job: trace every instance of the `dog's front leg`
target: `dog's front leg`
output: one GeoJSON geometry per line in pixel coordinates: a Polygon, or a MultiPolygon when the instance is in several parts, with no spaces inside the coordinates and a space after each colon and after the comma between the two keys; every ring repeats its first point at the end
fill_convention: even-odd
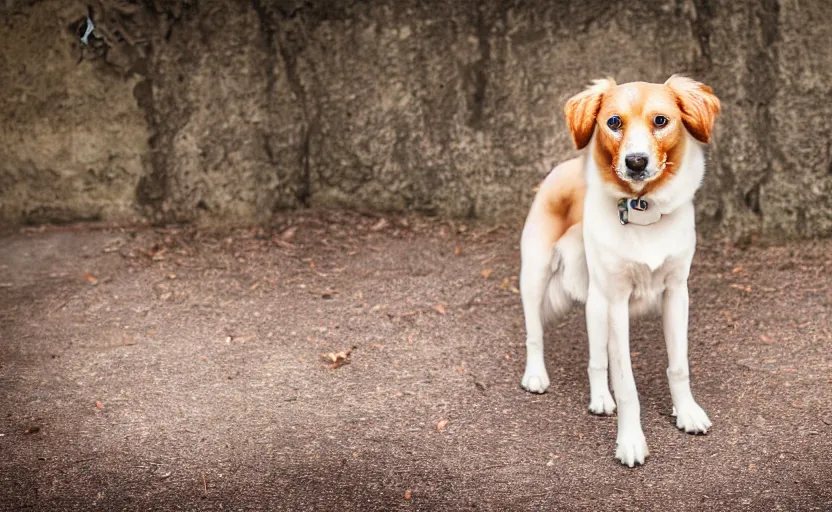
{"type": "Polygon", "coordinates": [[[689,371],[688,352],[688,340],[687,333],[688,329],[689,297],[686,279],[669,281],[663,297],[663,326],[668,355],[668,364],[667,375],[676,416],[676,424],[678,428],[689,433],[705,433],[711,426],[711,422],[703,409],[696,403],[691,392],[689,371]]]}
{"type": "Polygon", "coordinates": [[[618,423],[616,456],[622,463],[631,467],[637,464],[642,464],[649,453],[640,420],[640,405],[631,364],[629,341],[629,292],[625,294],[616,293],[608,299],[609,339],[609,353],[613,388],[618,409],[618,423]]]}

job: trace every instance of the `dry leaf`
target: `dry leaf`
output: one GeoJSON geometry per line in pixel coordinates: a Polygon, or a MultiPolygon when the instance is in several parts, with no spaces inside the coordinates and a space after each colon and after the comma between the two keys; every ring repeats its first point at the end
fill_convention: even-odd
{"type": "Polygon", "coordinates": [[[439,421],[436,427],[438,432],[439,430],[440,432],[446,428],[449,422],[447,419],[441,419],[443,420],[439,421]]]}
{"type": "Polygon", "coordinates": [[[317,267],[314,261],[310,261],[309,265],[311,269],[316,269],[317,267]]]}
{"type": "Polygon", "coordinates": [[[446,308],[444,304],[439,304],[434,307],[434,308],[439,314],[444,315],[446,314],[446,308]]]}
{"type": "Polygon", "coordinates": [[[414,342],[414,336],[412,333],[408,335],[408,342],[409,344],[413,344],[414,342]]]}
{"type": "Polygon", "coordinates": [[[409,501],[412,497],[412,491],[411,489],[407,489],[404,494],[404,499],[409,501]]]}
{"type": "Polygon", "coordinates": [[[520,290],[515,286],[510,286],[510,288],[509,288],[512,293],[519,294],[520,292],[520,290]]]}
{"type": "Polygon", "coordinates": [[[350,364],[350,356],[352,352],[356,347],[354,346],[347,350],[340,352],[332,352],[324,354],[321,354],[321,358],[328,361],[324,366],[330,369],[336,369],[347,364],[350,364]]]}
{"type": "Polygon", "coordinates": [[[509,361],[511,360],[511,356],[509,354],[505,354],[504,359],[505,357],[505,360],[509,361]]]}
{"type": "Polygon", "coordinates": [[[771,338],[765,335],[761,335],[760,338],[760,340],[764,343],[771,343],[771,338]]]}
{"type": "Polygon", "coordinates": [[[297,230],[297,226],[292,226],[284,230],[282,234],[280,235],[282,240],[287,241],[293,238],[297,230]]]}
{"type": "Polygon", "coordinates": [[[92,285],[95,286],[99,284],[99,280],[93,275],[88,272],[85,272],[84,275],[85,280],[92,285]]]}
{"type": "Polygon", "coordinates": [[[752,287],[749,285],[750,286],[745,286],[738,284],[731,284],[730,286],[733,288],[741,290],[746,292],[749,293],[752,291],[752,287]]]}
{"type": "Polygon", "coordinates": [[[492,274],[493,270],[494,269],[489,268],[485,268],[481,273],[482,277],[486,279],[492,274]]]}
{"type": "Polygon", "coordinates": [[[464,367],[458,366],[456,367],[455,368],[456,372],[460,374],[464,374],[466,370],[465,369],[464,367]]]}
{"type": "Polygon", "coordinates": [[[741,266],[736,266],[732,271],[733,274],[739,273],[743,271],[743,267],[741,266]]]}
{"type": "Polygon", "coordinates": [[[389,225],[389,222],[384,218],[382,218],[371,227],[370,230],[375,232],[379,231],[383,229],[389,225]]]}
{"type": "Polygon", "coordinates": [[[454,252],[455,256],[459,256],[462,254],[462,250],[460,246],[456,246],[454,252]]]}
{"type": "Polygon", "coordinates": [[[95,404],[97,409],[103,409],[104,406],[103,406],[102,402],[98,401],[96,401],[95,404]]]}
{"type": "Polygon", "coordinates": [[[510,281],[508,277],[504,278],[500,286],[500,288],[504,290],[508,289],[510,285],[510,281]]]}

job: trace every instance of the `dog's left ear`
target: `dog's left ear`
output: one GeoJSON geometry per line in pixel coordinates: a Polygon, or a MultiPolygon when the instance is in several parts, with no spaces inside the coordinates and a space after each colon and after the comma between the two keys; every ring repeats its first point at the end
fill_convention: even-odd
{"type": "Polygon", "coordinates": [[[720,102],[709,86],[683,76],[673,75],[664,84],[674,93],[679,108],[682,114],[683,123],[692,136],[704,144],[709,142],[715,119],[721,110],[720,102]]]}

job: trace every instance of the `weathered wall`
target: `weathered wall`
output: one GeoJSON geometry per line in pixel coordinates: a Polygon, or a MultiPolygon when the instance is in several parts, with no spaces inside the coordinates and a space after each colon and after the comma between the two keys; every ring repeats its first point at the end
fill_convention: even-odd
{"type": "Polygon", "coordinates": [[[103,29],[130,33],[126,41],[97,42],[105,56],[77,63],[79,47],[73,28],[87,10],[82,2],[5,0],[0,36],[0,217],[19,222],[89,218],[250,222],[265,219],[276,209],[306,205],[336,205],[360,209],[405,210],[502,220],[522,219],[535,186],[552,164],[573,154],[561,112],[564,101],[595,77],[611,75],[620,82],[636,80],[662,81],[675,72],[687,73],[715,87],[725,110],[717,126],[709,173],[698,200],[702,228],[738,237],[756,233],[774,237],[832,235],[832,23],[832,2],[785,0],[717,2],[709,0],[529,2],[413,0],[321,1],[120,0],[131,9],[113,9],[114,0],[94,4],[107,8],[103,29]]]}

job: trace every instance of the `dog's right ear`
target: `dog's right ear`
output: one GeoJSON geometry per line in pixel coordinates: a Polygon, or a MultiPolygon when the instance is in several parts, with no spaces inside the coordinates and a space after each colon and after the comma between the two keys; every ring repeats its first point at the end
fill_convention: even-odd
{"type": "Polygon", "coordinates": [[[590,141],[594,130],[596,118],[601,106],[604,94],[616,85],[615,81],[610,78],[594,80],[588,88],[567,101],[564,110],[568,126],[572,135],[573,141],[577,149],[583,149],[590,141]]]}

